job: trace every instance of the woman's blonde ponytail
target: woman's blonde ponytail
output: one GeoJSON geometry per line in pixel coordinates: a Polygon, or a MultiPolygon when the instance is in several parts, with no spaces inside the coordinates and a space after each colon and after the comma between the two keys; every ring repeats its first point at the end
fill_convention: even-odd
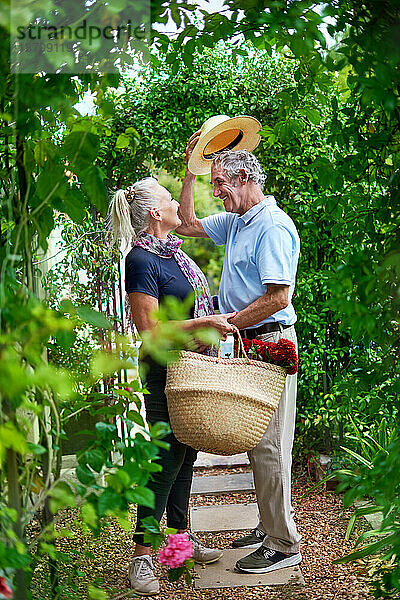
{"type": "Polygon", "coordinates": [[[125,248],[129,247],[136,238],[148,228],[149,224],[149,211],[153,208],[158,207],[160,200],[156,192],[157,180],[151,177],[147,177],[130,186],[125,190],[119,189],[112,195],[109,212],[109,230],[112,243],[121,245],[125,248]]]}
{"type": "Polygon", "coordinates": [[[132,226],[131,217],[131,209],[126,197],[126,190],[120,189],[113,194],[111,201],[109,215],[110,213],[110,231],[113,244],[121,244],[126,247],[135,239],[135,232],[132,226]]]}

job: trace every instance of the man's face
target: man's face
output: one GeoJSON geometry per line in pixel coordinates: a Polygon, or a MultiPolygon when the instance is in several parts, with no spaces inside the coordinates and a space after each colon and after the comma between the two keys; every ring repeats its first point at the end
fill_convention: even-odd
{"type": "Polygon", "coordinates": [[[230,180],[223,169],[220,164],[214,165],[211,166],[211,184],[214,185],[214,189],[213,196],[221,199],[223,203],[226,212],[239,212],[242,199],[241,194],[241,187],[236,180],[236,182],[230,180]]]}

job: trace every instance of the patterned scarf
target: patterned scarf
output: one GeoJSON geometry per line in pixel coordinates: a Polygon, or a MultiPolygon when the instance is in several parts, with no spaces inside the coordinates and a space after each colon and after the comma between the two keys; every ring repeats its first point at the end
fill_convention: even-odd
{"type": "MultiPolygon", "coordinates": [[[[196,263],[185,253],[181,249],[182,240],[168,233],[166,240],[158,238],[147,233],[142,233],[138,239],[134,242],[133,247],[137,246],[149,251],[163,258],[169,258],[174,257],[183,274],[186,278],[194,290],[195,296],[194,318],[215,314],[206,277],[196,263]]],[[[125,302],[128,325],[132,325],[132,321],[128,295],[126,295],[126,302],[125,302]]]]}

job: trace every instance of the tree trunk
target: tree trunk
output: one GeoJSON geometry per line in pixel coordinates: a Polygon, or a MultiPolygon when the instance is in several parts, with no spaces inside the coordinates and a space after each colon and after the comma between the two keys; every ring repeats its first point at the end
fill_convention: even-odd
{"type": "MultiPolygon", "coordinates": [[[[15,451],[7,448],[8,489],[8,507],[16,511],[17,515],[17,519],[13,527],[16,535],[18,539],[23,541],[22,511],[21,504],[21,491],[19,483],[18,472],[17,455],[15,451]]],[[[26,574],[24,569],[21,568],[16,570],[14,581],[15,583],[14,600],[27,600],[26,578],[26,574]]]]}

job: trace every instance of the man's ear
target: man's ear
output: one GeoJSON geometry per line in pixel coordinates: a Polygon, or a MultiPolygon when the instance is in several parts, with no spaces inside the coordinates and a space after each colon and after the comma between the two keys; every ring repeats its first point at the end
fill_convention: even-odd
{"type": "Polygon", "coordinates": [[[246,170],[244,169],[240,169],[239,174],[239,180],[242,185],[244,185],[248,180],[248,174],[246,170]]]}
{"type": "Polygon", "coordinates": [[[158,221],[161,221],[162,219],[161,214],[158,208],[154,208],[150,210],[149,213],[152,218],[158,221]]]}

